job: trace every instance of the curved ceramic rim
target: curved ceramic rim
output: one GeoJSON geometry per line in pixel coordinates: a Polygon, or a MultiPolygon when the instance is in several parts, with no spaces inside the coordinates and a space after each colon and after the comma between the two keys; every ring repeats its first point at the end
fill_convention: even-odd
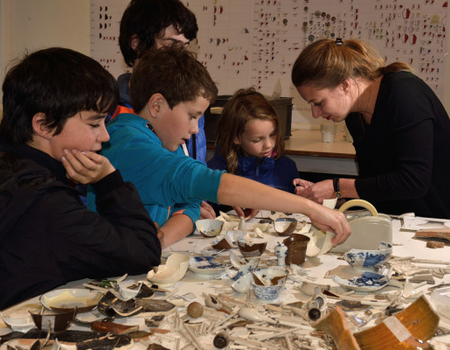
{"type": "Polygon", "coordinates": [[[364,200],[360,199],[355,199],[346,202],[339,208],[339,212],[344,212],[348,209],[355,206],[359,206],[364,208],[368,210],[372,215],[373,216],[379,216],[377,211],[375,207],[370,203],[364,200]]]}
{"type": "Polygon", "coordinates": [[[41,295],[39,299],[42,305],[46,308],[53,311],[59,312],[68,311],[72,311],[76,309],[77,313],[81,313],[90,311],[97,307],[98,302],[103,294],[96,291],[92,291],[87,289],[75,288],[71,289],[66,289],[54,290],[41,295]],[[72,307],[67,307],[61,306],[61,302],[69,302],[71,301],[70,297],[61,301],[59,301],[55,304],[53,304],[51,299],[57,297],[66,292],[72,296],[73,300],[77,300],[77,296],[73,296],[73,293],[78,293],[82,295],[86,295],[85,297],[90,299],[85,302],[80,303],[80,306],[72,307]]]}
{"type": "Polygon", "coordinates": [[[379,276],[383,276],[386,280],[386,283],[381,286],[358,286],[352,285],[350,284],[348,279],[344,279],[338,276],[339,275],[334,275],[336,276],[333,276],[333,281],[334,281],[342,287],[346,288],[351,289],[358,292],[372,292],[377,291],[385,287],[389,284],[390,280],[387,276],[381,275],[379,276]]]}

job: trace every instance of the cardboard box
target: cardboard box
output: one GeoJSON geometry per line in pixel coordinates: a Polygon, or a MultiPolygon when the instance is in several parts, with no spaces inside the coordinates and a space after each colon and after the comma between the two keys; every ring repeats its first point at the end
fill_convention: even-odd
{"type": "MultiPolygon", "coordinates": [[[[209,107],[205,112],[205,129],[206,139],[208,143],[214,143],[217,124],[223,107],[231,96],[232,95],[221,95],[217,97],[216,102],[209,107]]],[[[268,101],[270,103],[279,117],[280,121],[281,132],[285,139],[288,139],[291,135],[292,109],[293,104],[292,103],[293,98],[289,97],[281,97],[278,99],[268,101]]]]}

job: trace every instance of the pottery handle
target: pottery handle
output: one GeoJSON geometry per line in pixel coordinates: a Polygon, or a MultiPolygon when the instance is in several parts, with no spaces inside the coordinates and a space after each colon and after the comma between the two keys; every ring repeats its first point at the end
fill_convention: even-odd
{"type": "Polygon", "coordinates": [[[377,211],[375,207],[370,203],[364,200],[360,199],[356,199],[345,202],[339,209],[340,213],[345,211],[351,207],[358,206],[362,207],[368,210],[372,215],[373,216],[379,216],[377,211]]]}

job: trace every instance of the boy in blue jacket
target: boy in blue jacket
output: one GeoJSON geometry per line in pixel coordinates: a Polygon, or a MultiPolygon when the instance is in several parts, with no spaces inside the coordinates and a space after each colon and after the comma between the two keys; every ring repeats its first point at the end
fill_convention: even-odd
{"type": "MultiPolygon", "coordinates": [[[[165,247],[185,237],[193,231],[194,225],[199,216],[199,210],[193,206],[191,211],[184,209],[184,216],[175,210],[181,203],[185,209],[187,204],[199,204],[202,199],[227,205],[287,212],[300,212],[310,217],[313,223],[318,227],[336,232],[334,244],[342,243],[350,233],[349,226],[343,215],[304,198],[237,176],[206,168],[201,161],[171,153],[198,131],[198,120],[212,101],[216,98],[217,88],[206,70],[189,51],[176,45],[147,51],[141,58],[131,78],[130,85],[131,104],[136,114],[120,114],[107,126],[111,138],[101,151],[122,173],[125,179],[135,184],[150,215],[161,226],[162,245],[165,247]]],[[[89,206],[93,201],[93,192],[89,192],[89,206]]]]}

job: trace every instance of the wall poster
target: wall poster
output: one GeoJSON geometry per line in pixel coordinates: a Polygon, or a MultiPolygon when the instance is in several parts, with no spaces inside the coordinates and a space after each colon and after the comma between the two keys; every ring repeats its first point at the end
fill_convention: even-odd
{"type": "MultiPolygon", "coordinates": [[[[358,38],[367,40],[380,50],[387,63],[401,61],[408,63],[421,78],[426,81],[442,100],[444,95],[448,40],[446,36],[448,13],[448,0],[214,0],[182,0],[196,15],[199,28],[198,39],[190,46],[197,54],[197,58],[208,70],[218,86],[220,94],[231,94],[239,88],[253,86],[268,96],[281,91],[281,96],[291,96],[295,98],[293,117],[293,122],[314,123],[309,111],[291,84],[290,75],[292,65],[302,48],[309,43],[324,37],[358,38]]],[[[127,69],[124,63],[118,46],[119,22],[129,0],[91,0],[91,56],[96,59],[116,77],[127,69]]]]}

